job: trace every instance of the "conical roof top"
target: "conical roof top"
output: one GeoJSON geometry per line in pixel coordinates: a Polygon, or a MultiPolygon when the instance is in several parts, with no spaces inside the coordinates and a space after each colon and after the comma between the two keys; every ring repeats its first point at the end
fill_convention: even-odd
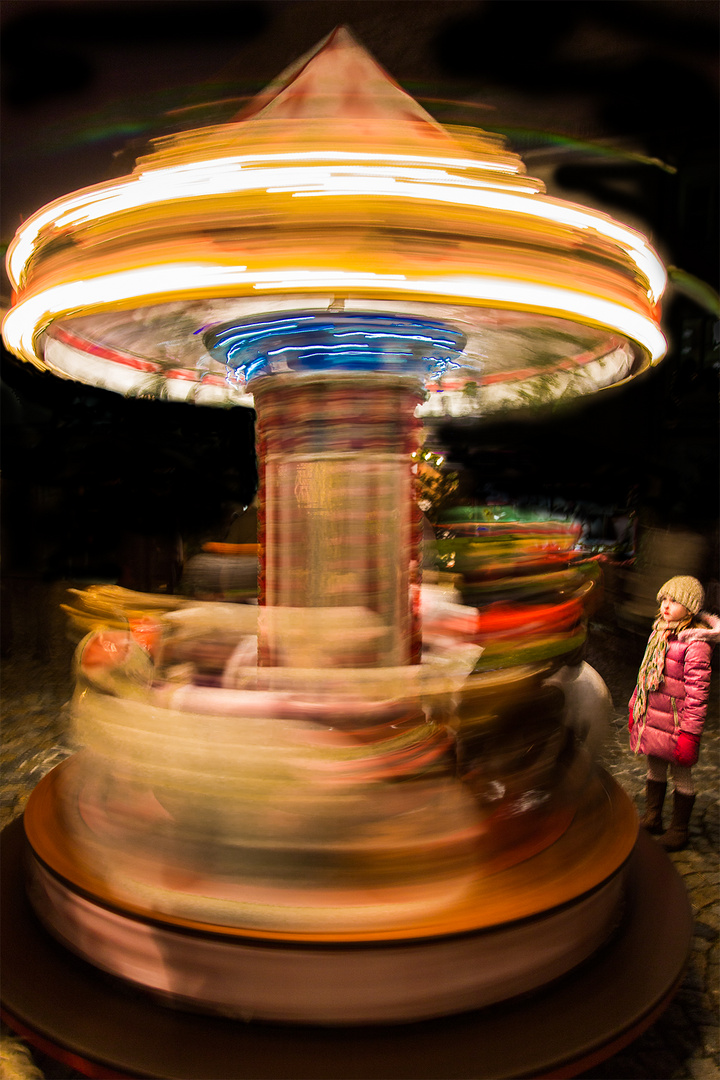
{"type": "Polygon", "coordinates": [[[401,122],[414,128],[418,136],[454,142],[443,127],[391,77],[357,40],[346,26],[339,26],[305,54],[290,65],[250,102],[234,119],[242,122],[255,118],[265,120],[366,120],[396,123],[401,122]]]}
{"type": "Polygon", "coordinates": [[[184,131],[154,140],[150,153],[136,160],[135,173],[235,152],[271,154],[290,151],[373,151],[460,160],[465,169],[477,158],[478,169],[497,171],[506,185],[510,176],[522,177],[540,191],[545,189],[541,181],[527,178],[523,161],[507,147],[504,137],[476,129],[459,137],[436,120],[392,78],[345,26],[339,26],[275,78],[235,115],[229,123],[184,131]]]}

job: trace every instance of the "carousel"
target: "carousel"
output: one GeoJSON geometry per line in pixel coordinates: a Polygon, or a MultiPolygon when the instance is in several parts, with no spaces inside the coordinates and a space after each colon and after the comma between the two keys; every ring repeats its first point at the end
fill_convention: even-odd
{"type": "Polygon", "coordinates": [[[417,480],[423,424],[521,403],[581,396],[623,383],[660,361],[667,350],[659,319],[665,268],[643,236],[600,212],[550,197],[498,135],[436,123],[342,27],[270,84],[231,122],[158,138],[127,176],[73,193],[42,208],[17,231],[6,260],[16,296],[2,328],[8,350],[44,371],[133,396],[257,410],[258,603],[215,603],[97,586],[78,595],[70,612],[81,631],[71,712],[76,753],[39,782],[21,819],[5,830],[3,1015],[20,1034],[88,1076],[219,1077],[434,1077],[448,1074],[471,1077],[573,1076],[627,1044],[659,1015],[680,982],[693,928],[685,891],[666,855],[641,834],[632,802],[593,759],[607,714],[607,691],[581,658],[596,574],[572,524],[457,511],[436,522],[439,569],[424,576],[417,480]],[[656,915],[651,934],[641,915],[651,896],[656,915]]]}

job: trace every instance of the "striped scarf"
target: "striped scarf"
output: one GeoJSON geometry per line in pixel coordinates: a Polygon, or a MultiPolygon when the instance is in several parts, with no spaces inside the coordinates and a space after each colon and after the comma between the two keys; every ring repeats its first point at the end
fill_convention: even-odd
{"type": "Polygon", "coordinates": [[[669,639],[688,627],[693,621],[692,614],[676,622],[666,623],[660,615],[654,623],[640,667],[637,682],[637,692],[633,709],[633,719],[637,722],[644,715],[647,705],[647,697],[650,692],[658,689],[664,678],[665,661],[669,639]]]}

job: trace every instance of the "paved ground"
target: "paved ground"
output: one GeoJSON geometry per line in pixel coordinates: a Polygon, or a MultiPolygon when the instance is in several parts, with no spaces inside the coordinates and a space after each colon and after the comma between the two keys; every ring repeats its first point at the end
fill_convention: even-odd
{"type": "MultiPolygon", "coordinates": [[[[711,705],[698,766],[695,771],[698,794],[687,850],[670,855],[689,892],[695,918],[695,938],[686,977],[678,993],[662,1017],[628,1048],[582,1076],[590,1080],[656,1080],[690,1078],[697,1080],[720,1080],[718,1061],[720,1053],[718,941],[720,926],[719,792],[720,736],[718,658],[716,653],[711,705]]],[[[2,827],[21,813],[30,792],[41,777],[69,752],[63,707],[71,691],[71,644],[65,640],[56,614],[57,588],[47,607],[47,620],[35,613],[35,628],[16,627],[2,670],[3,740],[0,755],[3,779],[0,788],[0,823],[2,827]],[[38,625],[51,632],[37,635],[38,625]]],[[[644,639],[617,628],[592,624],[587,657],[608,683],[615,705],[615,718],[603,754],[603,763],[641,807],[644,784],[643,761],[632,756],[627,748],[626,708],[644,646],[644,639]]],[[[36,1062],[46,1080],[72,1080],[80,1076],[36,1054],[36,1062]]]]}
{"type": "MultiPolygon", "coordinates": [[[[719,1080],[720,1030],[720,983],[718,933],[720,929],[720,793],[717,785],[720,772],[720,745],[718,657],[716,649],[710,707],[698,766],[693,770],[698,794],[690,829],[690,842],[686,850],[669,855],[687,887],[695,919],[695,936],[687,973],[678,993],[662,1017],[628,1048],[583,1076],[597,1080],[623,1080],[692,1078],[696,1080],[719,1080]]],[[[603,755],[603,764],[643,810],[644,758],[636,758],[627,747],[627,701],[631,694],[646,641],[633,634],[595,625],[591,627],[588,658],[609,685],[615,706],[615,719],[603,755]]]]}

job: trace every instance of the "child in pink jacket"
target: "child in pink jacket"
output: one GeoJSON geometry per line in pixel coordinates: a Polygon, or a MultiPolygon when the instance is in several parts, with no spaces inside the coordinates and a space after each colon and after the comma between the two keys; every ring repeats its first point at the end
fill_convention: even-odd
{"type": "Polygon", "coordinates": [[[668,851],[680,850],[687,842],[689,822],[695,798],[691,767],[696,763],[708,703],[712,647],[719,636],[720,619],[700,612],[705,597],[701,584],[694,577],[678,576],[665,583],[656,595],[660,606],[640,668],[636,687],[629,704],[630,746],[634,753],[647,755],[646,812],[640,824],[650,832],[660,835],[658,843],[668,851]],[[667,785],[668,765],[674,786],[672,819],[669,829],[663,833],[662,811],[667,785]]]}

